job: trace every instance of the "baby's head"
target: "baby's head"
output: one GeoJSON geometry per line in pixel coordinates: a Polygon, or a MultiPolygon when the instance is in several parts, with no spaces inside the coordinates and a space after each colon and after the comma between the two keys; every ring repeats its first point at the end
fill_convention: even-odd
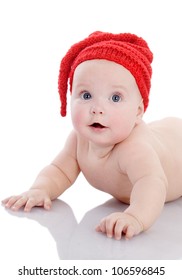
{"type": "Polygon", "coordinates": [[[72,91],[72,84],[75,70],[79,64],[89,60],[106,60],[111,61],[123,66],[125,68],[131,73],[134,78],[142,99],[143,100],[144,112],[147,108],[149,100],[149,94],[151,83],[151,79],[152,71],[151,64],[153,57],[152,53],[149,48],[146,42],[141,38],[133,34],[127,33],[115,34],[97,31],[93,33],[85,39],[73,45],[69,50],[61,62],[59,75],[58,86],[60,96],[61,104],[61,115],[64,116],[66,115],[66,107],[67,103],[66,100],[68,81],[69,79],[70,87],[70,91],[72,91]]]}

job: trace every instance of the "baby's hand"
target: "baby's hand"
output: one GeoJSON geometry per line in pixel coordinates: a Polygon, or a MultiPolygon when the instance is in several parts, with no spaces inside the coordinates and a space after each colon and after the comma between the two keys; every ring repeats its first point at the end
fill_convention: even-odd
{"type": "Polygon", "coordinates": [[[20,209],[20,208],[24,206],[24,211],[28,212],[35,206],[43,206],[46,210],[50,209],[51,205],[51,201],[49,197],[45,191],[40,189],[33,189],[33,188],[28,191],[23,193],[20,195],[16,196],[12,196],[3,200],[2,202],[5,206],[7,208],[11,209],[15,211],[20,209]]]}
{"type": "Polygon", "coordinates": [[[109,237],[113,237],[117,240],[121,240],[122,234],[125,234],[125,238],[130,240],[133,236],[139,234],[142,230],[143,232],[143,228],[142,226],[136,218],[129,214],[120,212],[116,212],[102,219],[100,223],[96,228],[96,231],[104,233],[109,237]]]}

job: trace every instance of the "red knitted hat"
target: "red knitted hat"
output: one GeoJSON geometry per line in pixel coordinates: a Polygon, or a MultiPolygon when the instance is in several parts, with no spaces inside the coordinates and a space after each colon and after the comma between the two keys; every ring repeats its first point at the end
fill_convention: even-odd
{"type": "Polygon", "coordinates": [[[77,66],[81,63],[87,60],[98,59],[104,59],[115,62],[123,66],[131,72],[135,79],[143,99],[144,107],[144,111],[147,108],[149,100],[149,94],[151,83],[151,79],[152,71],[151,64],[153,59],[153,55],[149,48],[147,43],[142,38],[130,33],[125,33],[115,34],[97,31],[88,36],[87,38],[75,44],[69,49],[67,53],[63,58],[60,65],[59,77],[58,82],[58,89],[60,97],[61,103],[61,115],[66,116],[67,95],[68,79],[70,83],[70,92],[72,88],[73,75],[77,66]]]}

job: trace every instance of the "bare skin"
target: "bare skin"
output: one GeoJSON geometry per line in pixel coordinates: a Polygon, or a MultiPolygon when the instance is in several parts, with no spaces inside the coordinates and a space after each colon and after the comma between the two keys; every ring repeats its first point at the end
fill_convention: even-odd
{"type": "Polygon", "coordinates": [[[73,81],[71,107],[73,125],[74,129],[68,138],[63,149],[50,165],[46,167],[40,172],[31,189],[17,196],[12,196],[2,201],[5,207],[17,210],[24,206],[24,211],[29,211],[35,206],[42,206],[46,209],[50,209],[51,201],[55,199],[74,183],[81,170],[90,184],[96,188],[110,194],[122,202],[127,203],[129,207],[123,212],[114,213],[102,219],[96,228],[97,231],[105,233],[109,237],[113,237],[118,240],[122,237],[122,233],[128,239],[150,228],[159,216],[163,208],[165,202],[177,199],[182,195],[182,158],[180,154],[182,139],[182,120],[175,118],[168,118],[148,124],[143,121],[142,117],[144,112],[142,100],[134,78],[128,70],[116,63],[104,60],[90,60],[82,63],[76,68],[73,81]]]}

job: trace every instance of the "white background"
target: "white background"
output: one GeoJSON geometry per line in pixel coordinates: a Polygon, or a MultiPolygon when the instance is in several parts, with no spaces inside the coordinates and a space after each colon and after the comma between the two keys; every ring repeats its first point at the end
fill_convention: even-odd
{"type": "MultiPolygon", "coordinates": [[[[158,1],[134,0],[100,0],[96,1],[72,0],[61,1],[55,0],[0,0],[0,130],[1,134],[0,141],[0,198],[2,199],[12,194],[17,194],[29,188],[40,169],[50,162],[63,146],[66,138],[72,128],[69,112],[67,118],[61,118],[59,113],[60,105],[57,87],[57,81],[60,61],[70,46],[86,37],[94,31],[98,30],[116,33],[128,32],[137,34],[146,40],[154,54],[152,85],[150,96],[150,103],[144,118],[147,122],[169,116],[182,117],[181,104],[182,89],[181,85],[182,77],[181,67],[182,63],[182,34],[181,30],[182,22],[180,0],[162,0],[158,1]]],[[[62,196],[70,203],[78,220],[82,218],[83,212],[105,200],[107,196],[91,188],[82,177],[77,185],[76,191],[68,190],[68,193],[62,196]],[[80,201],[80,207],[76,207],[75,201],[80,201]],[[89,199],[87,194],[89,188],[89,199]]]]}

